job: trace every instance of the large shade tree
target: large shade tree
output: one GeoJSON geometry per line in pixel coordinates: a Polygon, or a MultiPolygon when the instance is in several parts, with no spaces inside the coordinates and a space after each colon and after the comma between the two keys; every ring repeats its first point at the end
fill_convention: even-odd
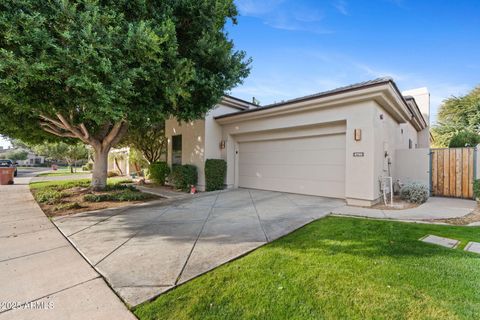
{"type": "Polygon", "coordinates": [[[145,122],[155,123],[171,116],[187,121],[201,117],[220,100],[223,94],[238,84],[248,75],[250,62],[243,51],[236,51],[225,30],[226,23],[236,23],[237,10],[232,0],[2,0],[0,4],[0,133],[29,142],[42,142],[55,137],[80,140],[94,149],[94,164],[92,186],[96,189],[105,188],[109,150],[123,138],[129,127],[135,127],[145,122]]]}

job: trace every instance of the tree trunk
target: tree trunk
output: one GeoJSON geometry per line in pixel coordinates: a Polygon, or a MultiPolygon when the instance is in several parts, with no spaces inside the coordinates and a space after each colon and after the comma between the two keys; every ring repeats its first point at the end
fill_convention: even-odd
{"type": "Polygon", "coordinates": [[[92,174],[92,180],[91,185],[93,190],[99,191],[105,189],[107,181],[108,161],[108,155],[110,148],[104,148],[106,149],[99,148],[99,150],[95,150],[94,155],[94,160],[92,174]]]}
{"type": "Polygon", "coordinates": [[[121,176],[123,176],[123,172],[118,163],[118,161],[116,157],[114,157],[114,162],[117,169],[120,173],[121,176]]]}

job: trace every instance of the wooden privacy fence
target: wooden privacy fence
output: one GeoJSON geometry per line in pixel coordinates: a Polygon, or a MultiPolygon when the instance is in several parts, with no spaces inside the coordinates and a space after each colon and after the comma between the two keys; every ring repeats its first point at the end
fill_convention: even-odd
{"type": "Polygon", "coordinates": [[[476,148],[443,148],[441,149],[431,149],[431,190],[433,196],[439,196],[471,199],[474,197],[473,192],[473,184],[476,171],[476,148]]]}

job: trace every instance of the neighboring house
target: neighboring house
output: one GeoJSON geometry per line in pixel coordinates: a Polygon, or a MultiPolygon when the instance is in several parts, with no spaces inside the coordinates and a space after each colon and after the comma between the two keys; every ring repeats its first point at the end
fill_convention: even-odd
{"type": "Polygon", "coordinates": [[[124,175],[130,175],[131,171],[129,160],[130,149],[127,147],[123,148],[113,149],[109,152],[108,163],[108,171],[116,172],[116,173],[124,175]]]}
{"type": "Polygon", "coordinates": [[[225,183],[228,188],[242,187],[345,199],[351,205],[371,206],[381,198],[380,181],[383,177],[391,176],[396,180],[395,151],[401,149],[429,148],[430,141],[429,126],[429,94],[426,88],[409,91],[402,94],[392,79],[382,78],[262,107],[231,97],[225,97],[204,119],[187,123],[180,123],[174,119],[167,120],[165,133],[168,139],[168,164],[192,164],[197,166],[199,174],[198,187],[202,191],[205,187],[204,163],[207,158],[225,159],[227,163],[227,175],[225,183]]]}
{"type": "MultiPolygon", "coordinates": [[[[40,165],[45,163],[45,157],[36,155],[36,154],[28,150],[24,150],[28,152],[27,159],[23,160],[18,160],[16,161],[19,166],[31,166],[40,165]]],[[[0,147],[0,155],[8,153],[14,151],[19,149],[12,148],[6,148],[0,147]]],[[[20,149],[22,151],[25,149],[20,149]]]]}

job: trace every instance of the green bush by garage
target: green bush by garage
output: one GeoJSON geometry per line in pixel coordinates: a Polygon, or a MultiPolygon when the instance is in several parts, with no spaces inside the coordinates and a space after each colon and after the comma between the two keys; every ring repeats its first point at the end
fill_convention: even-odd
{"type": "Polygon", "coordinates": [[[224,183],[226,175],[227,168],[227,164],[225,160],[221,159],[207,159],[205,163],[205,171],[206,187],[206,191],[210,191],[221,190],[224,188],[224,183]]]}
{"type": "Polygon", "coordinates": [[[155,182],[161,185],[165,184],[166,177],[167,178],[171,171],[167,163],[165,162],[156,162],[149,165],[149,177],[155,182]]]}
{"type": "Polygon", "coordinates": [[[186,191],[188,191],[192,185],[195,186],[198,180],[198,175],[196,166],[192,165],[177,165],[173,167],[171,173],[169,176],[169,181],[176,189],[180,189],[186,191]]]}

